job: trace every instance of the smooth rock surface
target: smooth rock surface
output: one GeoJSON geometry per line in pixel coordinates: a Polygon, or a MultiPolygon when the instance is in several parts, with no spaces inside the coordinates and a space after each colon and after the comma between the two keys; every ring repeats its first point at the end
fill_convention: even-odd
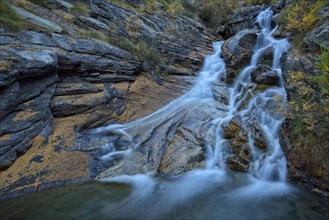
{"type": "Polygon", "coordinates": [[[20,16],[25,20],[26,20],[40,27],[52,32],[61,33],[63,32],[63,29],[57,24],[53,22],[37,16],[21,8],[17,7],[13,7],[13,8],[19,16],[20,16]]]}
{"type": "MultiPolygon", "coordinates": [[[[163,106],[190,88],[203,62],[205,56],[212,53],[212,42],[222,39],[210,33],[205,26],[187,17],[176,14],[169,16],[163,9],[151,14],[125,9],[107,1],[93,0],[87,6],[91,16],[87,17],[68,13],[72,6],[63,1],[54,1],[55,5],[45,4],[46,8],[33,4],[25,3],[42,17],[48,17],[65,28],[66,34],[60,34],[60,29],[52,30],[48,33],[26,30],[15,33],[0,29],[0,86],[2,102],[0,106],[1,110],[0,133],[0,158],[1,162],[0,183],[0,194],[7,196],[69,182],[95,178],[104,169],[99,168],[97,157],[88,151],[76,151],[73,147],[77,137],[90,129],[107,124],[130,121],[149,114],[163,106]],[[141,55],[135,55],[118,46],[85,35],[85,33],[94,33],[101,30],[105,36],[129,40],[133,46],[142,42],[145,48],[141,55]],[[144,57],[144,53],[151,49],[152,56],[144,57]]],[[[186,125],[181,128],[182,132],[172,139],[175,143],[165,151],[161,149],[155,150],[164,155],[161,172],[171,174],[180,173],[200,165],[204,149],[198,145],[199,139],[190,147],[192,142],[183,137],[194,138],[188,129],[194,130],[186,118],[186,125]],[[172,162],[172,155],[182,142],[187,156],[179,159],[176,164],[172,162]]],[[[149,139],[143,136],[149,144],[144,145],[151,151],[151,146],[159,141],[153,137],[149,139]]],[[[154,160],[152,167],[160,167],[161,158],[152,153],[154,160]]],[[[92,141],[90,147],[100,149],[102,142],[92,141]]],[[[137,8],[143,1],[126,1],[137,8]]],[[[168,121],[166,130],[175,132],[168,121]]],[[[159,132],[165,132],[158,128],[159,132]]]]}
{"type": "Polygon", "coordinates": [[[228,40],[226,40],[222,47],[222,53],[221,55],[225,61],[226,65],[231,68],[236,68],[241,67],[249,63],[250,62],[250,58],[253,52],[253,47],[256,41],[257,36],[256,33],[258,31],[250,29],[251,30],[247,29],[239,32],[228,40]]]}
{"type": "Polygon", "coordinates": [[[279,81],[279,77],[277,73],[268,66],[264,65],[258,65],[256,69],[255,70],[251,72],[251,77],[254,82],[258,84],[269,85],[269,86],[278,85],[279,81]]]}

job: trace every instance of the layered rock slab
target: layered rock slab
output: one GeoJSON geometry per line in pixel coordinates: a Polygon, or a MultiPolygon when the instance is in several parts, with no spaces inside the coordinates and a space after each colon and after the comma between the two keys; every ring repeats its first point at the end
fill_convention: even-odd
{"type": "MultiPolygon", "coordinates": [[[[144,23],[139,31],[141,38],[152,39],[152,45],[158,48],[166,56],[172,56],[173,60],[162,62],[160,67],[161,73],[156,73],[150,68],[145,66],[128,52],[105,42],[80,36],[72,37],[72,33],[77,33],[74,29],[74,25],[79,25],[79,28],[95,30],[89,25],[97,23],[97,27],[103,30],[108,24],[112,27],[124,27],[121,37],[130,37],[123,19],[112,20],[98,8],[111,8],[115,17],[122,16],[126,18],[137,13],[122,8],[108,2],[93,1],[90,6],[92,17],[80,17],[88,23],[86,27],[82,22],[73,24],[61,23],[69,35],[47,32],[23,31],[19,33],[11,33],[0,29],[1,62],[0,75],[1,95],[5,100],[0,107],[3,109],[0,123],[6,124],[0,128],[3,158],[9,159],[2,168],[6,170],[0,172],[1,195],[7,195],[24,190],[28,191],[72,181],[93,178],[93,169],[94,159],[89,153],[73,151],[71,148],[78,132],[82,132],[95,127],[114,122],[124,122],[144,116],[164,105],[187,90],[191,85],[195,76],[203,61],[204,56],[211,52],[211,42],[219,39],[207,31],[203,25],[179,14],[169,18],[165,12],[150,14],[137,15],[144,23]],[[16,114],[19,122],[33,129],[20,144],[16,143],[27,133],[18,133],[14,136],[9,132],[16,132],[12,125],[16,114]],[[170,26],[185,29],[184,34],[180,31],[162,34],[170,26]],[[25,105],[28,101],[34,103],[31,110],[25,105]],[[183,36],[185,40],[178,40],[183,36]]],[[[39,12],[42,16],[53,12],[32,4],[34,10],[39,12]]],[[[60,2],[49,7],[64,7],[66,11],[70,5],[64,5],[60,2]]],[[[94,142],[94,147],[100,145],[94,142]]],[[[52,17],[58,19],[57,14],[52,17]]]]}

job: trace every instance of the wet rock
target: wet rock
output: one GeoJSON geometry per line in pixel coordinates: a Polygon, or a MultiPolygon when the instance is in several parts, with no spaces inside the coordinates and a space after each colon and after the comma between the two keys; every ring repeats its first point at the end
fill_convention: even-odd
{"type": "Polygon", "coordinates": [[[229,140],[229,142],[231,149],[231,154],[227,160],[227,165],[230,170],[232,170],[242,172],[247,171],[249,167],[249,165],[251,158],[251,153],[248,144],[248,140],[247,136],[245,132],[238,123],[239,119],[235,118],[235,119],[230,121],[226,127],[224,128],[223,137],[229,140]]]}
{"type": "Polygon", "coordinates": [[[259,150],[263,151],[266,151],[267,150],[267,146],[265,141],[258,138],[255,138],[254,142],[255,148],[256,146],[259,150]]]}
{"type": "Polygon", "coordinates": [[[259,84],[268,85],[278,85],[278,83],[279,77],[275,71],[269,71],[271,72],[266,72],[262,73],[254,79],[253,79],[255,83],[259,84]]]}
{"type": "MultiPolygon", "coordinates": [[[[227,88],[226,89],[227,85],[226,84],[221,82],[216,82],[218,83],[214,83],[212,87],[212,92],[214,99],[220,103],[227,105],[229,104],[229,96],[227,88]]],[[[221,109],[225,111],[226,109],[226,107],[225,107],[221,109]]]]}
{"type": "Polygon", "coordinates": [[[228,158],[227,161],[227,165],[228,169],[232,170],[233,171],[244,172],[248,171],[249,167],[250,158],[249,157],[247,152],[246,150],[246,154],[244,153],[240,155],[234,155],[228,158]]]}
{"type": "Polygon", "coordinates": [[[254,82],[258,84],[268,85],[272,86],[273,85],[278,85],[279,81],[279,77],[277,73],[268,66],[264,65],[258,65],[256,69],[255,70],[251,72],[251,77],[254,82]]]}
{"type": "Polygon", "coordinates": [[[240,135],[241,129],[240,125],[237,125],[239,124],[233,121],[230,121],[228,125],[228,126],[225,127],[223,135],[224,138],[229,139],[234,138],[240,135]]]}
{"type": "Polygon", "coordinates": [[[269,48],[267,48],[260,57],[259,60],[259,64],[261,64],[271,66],[273,61],[273,48],[271,47],[269,48]]]}
{"type": "Polygon", "coordinates": [[[231,84],[230,83],[237,77],[237,71],[231,68],[227,68],[226,71],[227,83],[231,84]]]}
{"type": "MultiPolygon", "coordinates": [[[[156,171],[166,175],[176,175],[204,165],[205,144],[204,141],[206,139],[213,142],[215,137],[209,134],[210,123],[200,123],[210,120],[214,113],[215,107],[219,117],[226,113],[218,111],[217,106],[210,102],[192,102],[194,103],[184,104],[178,108],[169,120],[164,117],[153,116],[141,123],[136,124],[137,127],[131,127],[128,132],[133,138],[133,143],[140,143],[138,147],[142,153],[135,151],[133,158],[125,159],[114,166],[99,174],[99,178],[107,176],[111,176],[121,174],[131,174],[141,172],[145,169],[149,171],[156,171]]],[[[166,108],[170,112],[172,107],[166,108]]]]}
{"type": "Polygon", "coordinates": [[[228,67],[237,69],[238,68],[249,63],[250,61],[251,56],[253,52],[253,47],[257,39],[256,30],[243,30],[238,33],[226,41],[225,42],[222,47],[222,51],[221,55],[225,61],[228,67]]]}

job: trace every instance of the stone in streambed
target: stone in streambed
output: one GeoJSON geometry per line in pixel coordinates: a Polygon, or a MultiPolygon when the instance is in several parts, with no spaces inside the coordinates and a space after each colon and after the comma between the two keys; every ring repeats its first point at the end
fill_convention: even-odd
{"type": "Polygon", "coordinates": [[[239,32],[235,35],[223,43],[221,55],[225,62],[229,68],[237,69],[240,67],[248,64],[253,53],[253,48],[257,38],[256,30],[251,30],[247,29],[239,32]]]}
{"type": "Polygon", "coordinates": [[[269,66],[263,65],[258,65],[256,69],[255,70],[251,72],[251,77],[254,82],[258,84],[268,85],[271,86],[278,85],[279,81],[279,77],[276,71],[272,70],[269,66]]]}

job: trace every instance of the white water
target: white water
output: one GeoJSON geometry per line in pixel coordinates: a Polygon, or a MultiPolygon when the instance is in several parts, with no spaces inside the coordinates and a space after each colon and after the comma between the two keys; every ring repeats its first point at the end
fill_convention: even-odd
{"type": "MultiPolygon", "coordinates": [[[[91,134],[112,135],[121,135],[128,141],[129,141],[134,149],[143,152],[143,149],[140,148],[140,143],[135,143],[133,137],[126,131],[133,130],[138,130],[138,126],[151,127],[155,124],[159,124],[167,120],[169,120],[176,114],[182,111],[192,111],[202,105],[215,106],[222,104],[217,102],[213,99],[212,87],[213,83],[222,78],[225,78],[225,63],[220,57],[221,47],[224,42],[214,42],[213,46],[215,53],[205,59],[203,70],[200,72],[192,89],[185,94],[179,97],[160,109],[147,116],[125,124],[113,124],[95,129],[90,132],[91,134]]],[[[108,149],[109,153],[99,158],[101,159],[106,160],[113,158],[131,156],[132,151],[129,149],[122,151],[117,151],[110,144],[102,147],[108,149]]]]}
{"type": "Polygon", "coordinates": [[[283,107],[286,102],[286,92],[283,85],[281,70],[279,63],[280,56],[289,49],[290,45],[286,39],[280,40],[275,39],[271,35],[277,28],[271,29],[271,24],[273,13],[271,10],[267,9],[256,18],[262,29],[262,32],[258,34],[256,45],[254,47],[254,53],[251,59],[251,63],[242,71],[234,82],[231,91],[229,107],[229,111],[226,117],[214,119],[213,123],[216,127],[217,137],[215,146],[207,146],[208,154],[207,168],[212,168],[217,167],[225,170],[225,159],[228,157],[227,152],[223,151],[223,146],[225,142],[223,135],[223,127],[233,118],[238,116],[242,118],[243,126],[248,133],[249,142],[249,146],[251,150],[253,159],[249,172],[255,175],[260,179],[265,180],[278,180],[282,182],[286,181],[287,169],[287,162],[281,149],[279,138],[279,132],[284,119],[283,115],[272,111],[266,106],[275,100],[281,112],[283,107]],[[279,86],[270,88],[262,92],[259,92],[253,96],[246,107],[241,110],[238,110],[249,94],[253,94],[253,90],[257,84],[252,82],[250,74],[256,67],[262,54],[269,48],[273,50],[273,59],[272,70],[276,71],[280,79],[279,86]],[[251,122],[259,124],[266,139],[268,150],[268,155],[262,153],[254,147],[254,139],[253,134],[248,128],[251,122]]]}
{"type": "MultiPolygon", "coordinates": [[[[261,27],[250,63],[238,76],[230,88],[229,103],[226,107],[226,112],[215,115],[211,123],[215,132],[214,140],[210,140],[206,145],[206,168],[191,171],[181,176],[175,182],[161,183],[150,174],[141,174],[130,176],[120,176],[101,180],[105,182],[119,182],[133,185],[134,190],[130,196],[122,205],[138,209],[143,208],[140,204],[155,192],[160,190],[161,198],[168,201],[174,206],[208,190],[213,187],[221,187],[225,182],[229,183],[231,179],[226,167],[226,161],[230,154],[226,147],[228,143],[223,136],[223,128],[235,117],[241,117],[244,129],[248,134],[248,141],[252,156],[248,178],[244,186],[231,191],[231,197],[257,198],[289,193],[291,188],[286,182],[287,170],[287,162],[280,145],[279,138],[280,127],[284,119],[282,109],[286,101],[286,94],[283,83],[279,62],[280,56],[290,48],[287,39],[279,40],[275,39],[270,35],[276,30],[271,28],[271,23],[273,15],[272,11],[267,9],[258,16],[257,20],[261,27]],[[261,56],[269,48],[273,50],[273,57],[272,70],[276,71],[279,77],[279,85],[262,91],[255,92],[256,84],[252,82],[250,74],[256,67],[261,56]],[[254,134],[250,128],[252,124],[258,124],[267,144],[268,152],[264,153],[254,146],[254,134]],[[249,95],[253,95],[246,106],[242,108],[243,103],[249,95]],[[276,103],[275,111],[270,107],[272,103],[276,103]]],[[[118,134],[123,136],[138,150],[140,143],[135,143],[128,131],[139,126],[146,126],[168,120],[174,115],[181,111],[191,110],[201,105],[216,105],[212,92],[212,84],[220,80],[225,80],[225,63],[220,57],[222,42],[213,44],[215,53],[205,59],[203,70],[199,74],[192,89],[188,92],[157,111],[143,118],[124,124],[111,125],[93,130],[92,133],[99,134],[118,134]]],[[[105,160],[120,156],[131,156],[132,149],[124,151],[115,151],[113,146],[107,146],[111,152],[100,158],[105,160]]],[[[161,205],[161,212],[165,212],[165,208],[161,205]]]]}

